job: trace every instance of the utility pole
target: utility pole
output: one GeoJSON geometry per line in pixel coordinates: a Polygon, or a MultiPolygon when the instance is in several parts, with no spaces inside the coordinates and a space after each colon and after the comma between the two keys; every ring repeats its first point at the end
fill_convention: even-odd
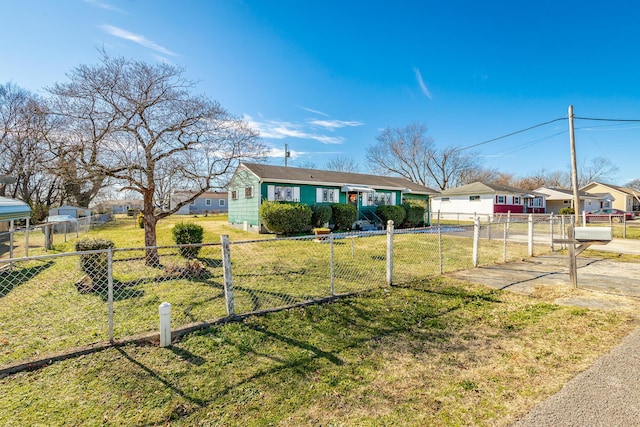
{"type": "Polygon", "coordinates": [[[574,219],[574,224],[578,226],[579,220],[579,210],[580,206],[579,201],[579,196],[577,172],[577,165],[575,144],[574,125],[573,118],[574,120],[573,105],[568,106],[569,133],[570,137],[571,163],[572,169],[571,174],[571,178],[573,190],[574,219]]]}
{"type": "Polygon", "coordinates": [[[284,166],[287,167],[287,161],[290,156],[290,153],[288,149],[288,144],[285,144],[285,161],[284,166]]]}

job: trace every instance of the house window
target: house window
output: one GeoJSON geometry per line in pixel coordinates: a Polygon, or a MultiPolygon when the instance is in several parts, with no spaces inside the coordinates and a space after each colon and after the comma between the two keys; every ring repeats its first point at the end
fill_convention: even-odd
{"type": "Polygon", "coordinates": [[[571,201],[569,200],[563,200],[563,204],[568,205],[572,204],[571,203],[571,201]]]}
{"type": "Polygon", "coordinates": [[[505,204],[506,202],[506,196],[502,196],[504,195],[500,196],[496,196],[496,203],[499,204],[505,204]]]}
{"type": "Polygon", "coordinates": [[[478,195],[471,195],[473,196],[469,196],[469,201],[480,201],[480,196],[478,195]]]}
{"type": "Polygon", "coordinates": [[[196,204],[196,200],[192,200],[194,201],[191,201],[190,205],[193,206],[197,205],[196,204]]]}
{"type": "Polygon", "coordinates": [[[441,202],[449,202],[450,200],[450,198],[448,197],[442,197],[441,200],[441,202]]]}
{"type": "Polygon", "coordinates": [[[211,206],[211,201],[212,203],[211,199],[205,199],[205,206],[211,206]]]}
{"type": "Polygon", "coordinates": [[[519,205],[521,204],[521,200],[520,197],[515,197],[514,195],[513,200],[513,204],[515,205],[519,205]]]}
{"type": "Polygon", "coordinates": [[[226,202],[227,201],[223,199],[219,199],[219,206],[225,206],[226,202]]]}
{"type": "Polygon", "coordinates": [[[532,203],[533,207],[542,207],[542,198],[537,198],[537,197],[533,199],[532,198],[532,203]]]}
{"type": "Polygon", "coordinates": [[[253,187],[245,187],[245,198],[249,198],[253,197],[253,187]]]}
{"type": "Polygon", "coordinates": [[[339,201],[339,189],[321,188],[316,188],[316,203],[334,203],[339,201]]]}
{"type": "Polygon", "coordinates": [[[232,190],[231,192],[231,196],[232,200],[237,200],[238,198],[238,194],[237,190],[232,190]]]}

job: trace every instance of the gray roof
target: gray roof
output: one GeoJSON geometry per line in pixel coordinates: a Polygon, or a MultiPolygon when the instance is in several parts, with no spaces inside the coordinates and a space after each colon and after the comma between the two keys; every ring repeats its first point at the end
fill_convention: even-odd
{"type": "Polygon", "coordinates": [[[28,204],[21,201],[4,197],[0,197],[0,221],[7,221],[17,219],[31,218],[31,209],[28,204]]]}
{"type": "Polygon", "coordinates": [[[537,194],[530,191],[497,184],[488,184],[480,182],[474,182],[469,184],[446,190],[440,193],[441,196],[465,195],[472,194],[476,195],[483,194],[517,194],[521,195],[530,194],[537,194]]]}
{"type": "MultiPolygon", "coordinates": [[[[573,197],[573,191],[570,189],[559,188],[549,187],[542,187],[535,190],[535,192],[545,194],[548,196],[547,200],[560,200],[558,199],[554,199],[553,195],[549,194],[549,192],[553,192],[560,193],[568,197],[573,197]]],[[[590,198],[597,198],[598,195],[579,190],[578,193],[579,197],[590,198]]]]}
{"type": "Polygon", "coordinates": [[[413,182],[401,177],[394,177],[322,170],[292,167],[277,166],[264,164],[242,163],[240,167],[244,167],[253,173],[260,179],[265,182],[292,183],[319,185],[328,185],[341,186],[345,185],[366,186],[375,189],[403,190],[408,189],[411,193],[431,195],[437,195],[437,191],[419,184],[413,182]]]}

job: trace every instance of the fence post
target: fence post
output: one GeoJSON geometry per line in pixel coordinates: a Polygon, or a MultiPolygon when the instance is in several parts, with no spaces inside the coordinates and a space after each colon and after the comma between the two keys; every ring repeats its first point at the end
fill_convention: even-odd
{"type": "Polygon", "coordinates": [[[478,266],[478,253],[479,239],[480,225],[480,221],[477,215],[474,219],[473,245],[472,256],[472,264],[474,268],[478,266]]]}
{"type": "MultiPolygon", "coordinates": [[[[562,215],[561,218],[561,239],[566,239],[565,220],[565,215],[562,215]]],[[[564,243],[561,244],[561,249],[565,249],[566,248],[566,244],[564,243]]]]}
{"type": "Polygon", "coordinates": [[[10,220],[9,239],[9,258],[14,258],[13,254],[14,244],[14,220],[10,220]]]}
{"type": "Polygon", "coordinates": [[[491,240],[491,231],[492,219],[490,215],[487,215],[488,219],[487,228],[487,240],[491,240]]]}
{"type": "Polygon", "coordinates": [[[235,314],[233,293],[232,274],[229,237],[228,235],[221,235],[222,251],[223,274],[225,298],[226,304],[227,315],[231,316],[235,314]]]}
{"type": "Polygon", "coordinates": [[[503,262],[507,263],[507,224],[506,221],[503,225],[504,230],[503,233],[503,262]]]}
{"type": "Polygon", "coordinates": [[[113,248],[109,247],[107,250],[107,265],[108,287],[108,316],[109,336],[109,340],[112,344],[114,341],[114,309],[113,302],[114,298],[113,285],[113,248]]]}
{"type": "Polygon", "coordinates": [[[554,217],[552,212],[550,215],[550,236],[551,252],[553,252],[555,251],[554,242],[553,244],[554,236],[554,217]]]}
{"type": "Polygon", "coordinates": [[[394,224],[393,220],[387,220],[387,236],[386,271],[386,281],[387,285],[391,285],[393,276],[393,242],[394,224]]]}
{"type": "Polygon", "coordinates": [[[29,257],[29,236],[30,230],[29,232],[30,226],[30,218],[26,218],[26,222],[25,239],[25,257],[29,257]]]}
{"type": "Polygon", "coordinates": [[[170,324],[171,304],[167,302],[164,302],[159,305],[160,329],[160,347],[166,347],[171,346],[171,328],[170,324]]]}
{"type": "Polygon", "coordinates": [[[623,239],[626,239],[626,215],[624,214],[622,215],[623,231],[623,239]]]}
{"type": "MultiPolygon", "coordinates": [[[[334,238],[333,233],[329,233],[330,255],[330,276],[331,294],[332,298],[335,294],[335,265],[334,260],[335,262],[334,255],[334,238]]],[[[353,250],[353,245],[352,247],[352,252],[353,250]]]]}
{"type": "Polygon", "coordinates": [[[439,262],[440,274],[442,275],[444,271],[443,266],[443,251],[442,238],[442,234],[440,222],[440,212],[439,210],[437,215],[438,227],[438,242],[439,262]]]}
{"type": "Polygon", "coordinates": [[[528,256],[532,258],[534,251],[534,239],[533,241],[534,234],[534,230],[533,215],[529,213],[528,220],[528,256]]]}

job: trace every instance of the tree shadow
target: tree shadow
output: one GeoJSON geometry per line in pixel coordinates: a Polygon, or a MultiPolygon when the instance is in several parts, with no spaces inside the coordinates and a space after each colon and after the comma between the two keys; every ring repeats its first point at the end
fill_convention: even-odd
{"type": "Polygon", "coordinates": [[[9,294],[16,287],[32,279],[41,272],[51,267],[55,263],[52,261],[48,261],[43,264],[36,266],[19,268],[7,268],[1,271],[0,272],[0,298],[9,294]]]}

